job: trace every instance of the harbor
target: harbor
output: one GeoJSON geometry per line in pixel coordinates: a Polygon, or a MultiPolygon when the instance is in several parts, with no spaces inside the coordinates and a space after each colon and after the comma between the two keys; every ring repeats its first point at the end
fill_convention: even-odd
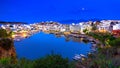
{"type": "Polygon", "coordinates": [[[69,38],[64,36],[58,37],[57,37],[53,34],[49,34],[42,32],[38,32],[40,33],[37,33],[33,35],[30,37],[18,42],[15,41],[14,46],[15,44],[16,51],[19,58],[24,57],[28,58],[29,59],[34,59],[45,56],[45,55],[50,54],[53,52],[56,54],[61,54],[64,58],[67,57],[71,60],[73,60],[73,57],[75,57],[75,54],[82,54],[86,56],[87,56],[87,53],[91,52],[91,49],[92,45],[89,41],[87,44],[81,41],[79,40],[81,39],[74,40],[77,38],[72,38],[68,37],[70,38],[69,41],[66,41],[67,38],[69,38]],[[51,40],[51,42],[50,42],[46,40],[51,40]],[[54,44],[49,44],[52,43],[54,44]],[[21,50],[22,48],[22,52],[21,50]],[[34,40],[36,41],[33,41],[34,40]],[[36,50],[33,50],[34,49],[36,50]]]}

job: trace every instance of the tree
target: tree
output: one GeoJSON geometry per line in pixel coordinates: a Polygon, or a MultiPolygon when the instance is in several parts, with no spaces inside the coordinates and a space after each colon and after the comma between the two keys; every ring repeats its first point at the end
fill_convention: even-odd
{"type": "Polygon", "coordinates": [[[88,33],[88,30],[86,29],[83,30],[84,33],[88,33]]]}
{"type": "Polygon", "coordinates": [[[3,38],[11,37],[13,33],[12,31],[8,32],[6,32],[8,31],[4,29],[0,29],[0,37],[3,38]]]}
{"type": "Polygon", "coordinates": [[[92,28],[93,31],[97,30],[97,26],[95,25],[93,25],[92,28]]]}
{"type": "Polygon", "coordinates": [[[1,64],[3,65],[3,68],[76,68],[74,66],[74,62],[72,65],[70,61],[69,63],[69,60],[66,58],[64,58],[60,55],[53,54],[49,55],[48,55],[39,59],[31,60],[29,60],[25,58],[19,59],[16,64],[11,64],[13,63],[9,64],[9,62],[5,64],[1,64]]]}
{"type": "Polygon", "coordinates": [[[117,39],[109,41],[109,44],[112,46],[116,46],[120,47],[120,38],[117,38],[117,39]]]}
{"type": "Polygon", "coordinates": [[[53,55],[49,55],[45,57],[34,61],[34,63],[33,67],[35,68],[39,67],[40,68],[68,68],[68,59],[65,59],[60,56],[62,55],[58,55],[52,54],[53,55]]]}
{"type": "Polygon", "coordinates": [[[7,37],[8,35],[6,30],[2,29],[0,29],[0,37],[7,37]]]}

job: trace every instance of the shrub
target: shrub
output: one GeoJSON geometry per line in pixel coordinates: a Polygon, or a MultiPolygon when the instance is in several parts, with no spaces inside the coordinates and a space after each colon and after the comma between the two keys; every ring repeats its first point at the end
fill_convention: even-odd
{"type": "MultiPolygon", "coordinates": [[[[5,67],[12,68],[75,68],[74,63],[72,62],[68,62],[70,61],[66,58],[62,58],[62,56],[60,55],[50,54],[52,55],[48,55],[42,58],[33,60],[29,60],[24,58],[18,60],[16,64],[10,63],[12,64],[6,63],[6,60],[5,63],[7,65],[3,65],[3,67],[7,68],[5,67]]],[[[9,62],[11,61],[10,59],[9,62]]]]}
{"type": "Polygon", "coordinates": [[[14,43],[13,45],[13,40],[12,40],[8,38],[4,38],[0,40],[0,46],[6,50],[9,50],[12,46],[13,48],[14,43]]]}

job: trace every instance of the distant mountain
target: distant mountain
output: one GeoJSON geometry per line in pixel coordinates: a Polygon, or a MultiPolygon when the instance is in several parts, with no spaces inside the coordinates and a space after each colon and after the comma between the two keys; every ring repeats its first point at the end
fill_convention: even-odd
{"type": "Polygon", "coordinates": [[[87,19],[90,21],[100,21],[104,19],[94,18],[92,19],[87,19]]]}
{"type": "Polygon", "coordinates": [[[73,20],[75,19],[64,20],[58,21],[61,23],[69,24],[70,23],[77,23],[81,22],[94,21],[101,21],[103,19],[94,18],[92,19],[85,19],[73,20]]]}
{"type": "Polygon", "coordinates": [[[58,22],[63,23],[67,23],[65,24],[70,23],[77,23],[82,22],[86,22],[88,20],[81,19],[77,20],[71,19],[67,20],[62,20],[58,22]]]}
{"type": "Polygon", "coordinates": [[[29,24],[25,22],[12,22],[0,21],[0,24],[29,24]]]}

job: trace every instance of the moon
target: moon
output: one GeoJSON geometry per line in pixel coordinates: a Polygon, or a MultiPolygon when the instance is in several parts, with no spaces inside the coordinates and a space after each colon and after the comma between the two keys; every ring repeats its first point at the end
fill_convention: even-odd
{"type": "Polygon", "coordinates": [[[86,8],[82,8],[82,11],[86,10],[84,9],[86,8]]]}

